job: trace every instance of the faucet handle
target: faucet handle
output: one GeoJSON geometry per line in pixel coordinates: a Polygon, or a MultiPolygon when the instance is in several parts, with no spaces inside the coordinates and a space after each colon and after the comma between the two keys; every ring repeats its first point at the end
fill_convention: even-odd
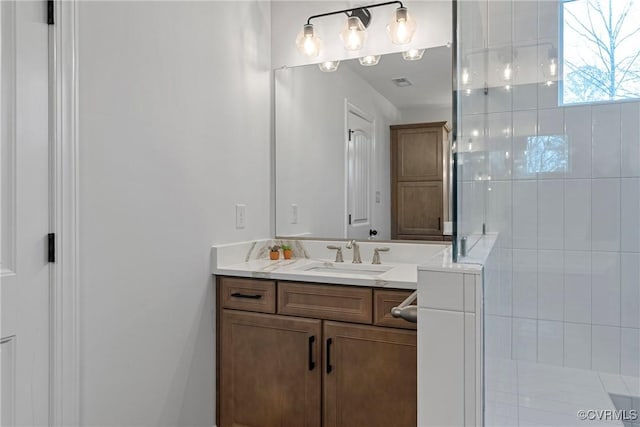
{"type": "Polygon", "coordinates": [[[374,253],[372,261],[372,264],[381,264],[379,252],[386,252],[390,251],[390,248],[388,247],[384,247],[380,248],[376,248],[374,249],[374,253]]]}
{"type": "Polygon", "coordinates": [[[335,262],[344,262],[342,253],[342,249],[341,246],[331,245],[327,245],[326,248],[332,250],[336,250],[336,257],[335,262]]]}

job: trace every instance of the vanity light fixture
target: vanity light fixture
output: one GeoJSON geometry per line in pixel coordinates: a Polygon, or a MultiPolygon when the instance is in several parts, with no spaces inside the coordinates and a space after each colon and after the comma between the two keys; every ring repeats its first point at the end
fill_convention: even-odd
{"type": "Polygon", "coordinates": [[[363,57],[359,58],[359,61],[362,66],[374,66],[378,64],[380,59],[380,55],[370,55],[363,57]]]}
{"type": "Polygon", "coordinates": [[[417,49],[413,48],[406,51],[402,52],[403,59],[409,61],[416,61],[422,59],[425,49],[417,49]]]}
{"type": "Polygon", "coordinates": [[[324,61],[326,62],[319,63],[318,66],[321,71],[326,72],[335,72],[338,68],[340,61],[324,61]]]}
{"type": "Polygon", "coordinates": [[[340,35],[346,49],[351,51],[361,49],[365,42],[367,34],[366,30],[371,20],[371,13],[368,9],[395,4],[399,5],[392,15],[387,31],[393,44],[406,44],[410,43],[416,30],[416,23],[401,1],[390,1],[360,7],[340,10],[311,16],[297,37],[296,44],[299,51],[310,58],[316,58],[320,53],[322,44],[311,22],[314,19],[343,13],[347,16],[347,20],[340,35]]]}

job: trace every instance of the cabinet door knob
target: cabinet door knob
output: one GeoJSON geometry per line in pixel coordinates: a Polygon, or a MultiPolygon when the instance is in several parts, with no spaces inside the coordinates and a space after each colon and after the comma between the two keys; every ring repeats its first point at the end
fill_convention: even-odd
{"type": "Polygon", "coordinates": [[[313,359],[313,348],[315,340],[315,336],[310,336],[308,340],[308,361],[309,371],[312,371],[315,367],[315,363],[313,359]]]}
{"type": "Polygon", "coordinates": [[[331,352],[332,338],[328,338],[326,341],[326,373],[328,374],[332,372],[333,368],[331,364],[331,352]]]}

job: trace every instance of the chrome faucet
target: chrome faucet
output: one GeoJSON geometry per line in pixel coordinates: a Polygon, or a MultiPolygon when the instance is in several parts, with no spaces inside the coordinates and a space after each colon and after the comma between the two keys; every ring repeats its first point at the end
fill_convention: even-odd
{"type": "Polygon", "coordinates": [[[382,247],[384,248],[376,248],[374,249],[374,253],[372,261],[372,264],[381,264],[379,251],[380,252],[387,252],[391,249],[387,247],[382,247]]]}
{"type": "Polygon", "coordinates": [[[340,263],[344,262],[342,252],[342,248],[339,246],[329,245],[328,244],[327,249],[334,250],[336,250],[336,257],[335,262],[340,262],[340,263]]]}
{"type": "Polygon", "coordinates": [[[351,240],[346,244],[346,248],[348,249],[352,249],[353,247],[353,258],[352,263],[357,264],[363,263],[362,262],[359,247],[359,246],[355,240],[351,240]]]}

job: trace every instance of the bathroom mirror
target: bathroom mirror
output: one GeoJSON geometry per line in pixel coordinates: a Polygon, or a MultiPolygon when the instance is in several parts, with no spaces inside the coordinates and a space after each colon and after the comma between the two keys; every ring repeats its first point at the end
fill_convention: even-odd
{"type": "Polygon", "coordinates": [[[447,224],[451,214],[450,148],[452,115],[452,47],[442,46],[413,52],[413,58],[401,53],[341,61],[334,71],[326,72],[336,64],[316,64],[275,70],[275,160],[276,234],[281,237],[306,237],[396,240],[448,240],[447,224]]]}

